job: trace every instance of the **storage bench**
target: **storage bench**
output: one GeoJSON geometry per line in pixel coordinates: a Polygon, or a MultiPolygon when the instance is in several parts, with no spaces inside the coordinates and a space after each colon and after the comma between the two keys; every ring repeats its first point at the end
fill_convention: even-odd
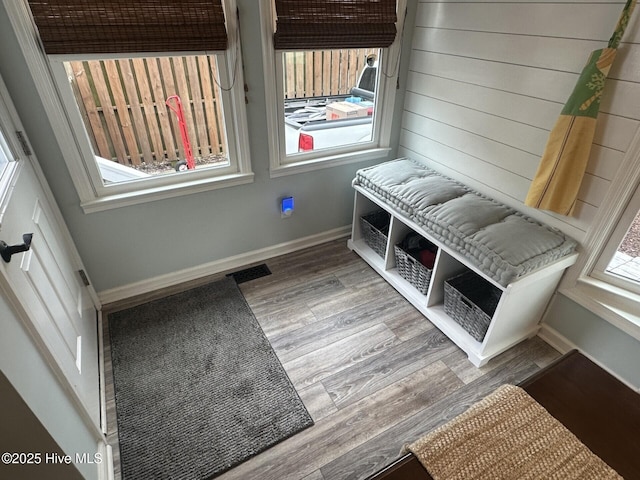
{"type": "Polygon", "coordinates": [[[444,176],[411,159],[397,159],[358,171],[353,182],[355,193],[353,230],[348,245],[366,261],[430,320],[467,353],[471,362],[478,366],[526,338],[536,334],[541,316],[565,269],[575,262],[577,242],[555,229],[540,223],[516,210],[475,192],[465,185],[444,176]],[[467,325],[458,318],[452,318],[450,305],[445,312],[445,282],[466,272],[473,272],[496,292],[496,305],[481,333],[477,333],[474,325],[467,325]],[[404,258],[400,258],[396,247],[409,233],[417,233],[437,247],[436,261],[427,281],[417,285],[409,279],[403,269],[404,258]],[[362,226],[362,219],[385,212],[389,221],[384,233],[384,243],[373,249],[362,226]]]}

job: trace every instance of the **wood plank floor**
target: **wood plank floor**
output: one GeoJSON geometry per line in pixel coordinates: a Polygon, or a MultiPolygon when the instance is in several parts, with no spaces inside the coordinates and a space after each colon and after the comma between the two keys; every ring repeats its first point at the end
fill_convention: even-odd
{"type": "MultiPolygon", "coordinates": [[[[363,479],[397,457],[403,444],[413,441],[458,414],[503,383],[518,383],[559,356],[557,352],[537,337],[522,343],[477,369],[468,361],[465,354],[418,312],[354,253],[346,248],[346,238],[266,261],[273,274],[239,285],[316,424],[220,476],[220,480],[299,480],[330,480],[363,479]]],[[[108,439],[114,449],[116,480],[120,479],[119,460],[107,325],[104,321],[105,374],[107,401],[108,439]]],[[[128,305],[110,306],[104,313],[152,298],[133,299],[128,305]]]]}

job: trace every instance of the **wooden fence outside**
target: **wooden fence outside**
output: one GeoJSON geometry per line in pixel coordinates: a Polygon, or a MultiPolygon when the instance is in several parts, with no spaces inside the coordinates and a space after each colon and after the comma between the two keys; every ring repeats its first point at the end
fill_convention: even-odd
{"type": "MultiPolygon", "coordinates": [[[[73,61],[65,63],[75,96],[96,155],[130,166],[169,160],[174,161],[186,158],[176,114],[167,108],[165,101],[170,95],[178,95],[182,101],[186,126],[193,155],[197,157],[226,154],[226,136],[222,114],[222,105],[214,56],[189,56],[85,61],[73,61]]],[[[365,63],[366,55],[375,51],[367,49],[285,53],[285,98],[298,98],[349,93],[350,88],[356,85],[359,74],[365,63]]]]}
{"type": "Polygon", "coordinates": [[[285,98],[302,98],[306,97],[348,94],[351,88],[356,86],[360,73],[366,64],[366,59],[369,54],[377,53],[377,49],[345,49],[339,50],[292,52],[286,52],[284,61],[285,65],[284,84],[285,98]]]}
{"type": "Polygon", "coordinates": [[[194,156],[204,156],[223,153],[226,145],[224,126],[222,122],[220,91],[216,83],[217,76],[214,56],[189,56],[185,57],[142,58],[94,61],[73,61],[66,64],[75,96],[96,154],[124,165],[136,165],[158,161],[184,159],[185,155],[177,117],[164,103],[170,95],[180,95],[183,106],[185,122],[194,156]]]}

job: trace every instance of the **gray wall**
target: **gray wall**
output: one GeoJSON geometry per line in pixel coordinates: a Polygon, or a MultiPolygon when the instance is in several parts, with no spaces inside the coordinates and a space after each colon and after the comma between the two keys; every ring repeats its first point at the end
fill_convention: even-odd
{"type": "MultiPolygon", "coordinates": [[[[265,101],[258,8],[254,0],[238,0],[239,7],[246,83],[249,89],[247,110],[252,164],[255,175],[255,183],[84,215],[79,205],[79,200],[50,128],[44,119],[43,108],[27,75],[24,60],[18,57],[16,42],[3,11],[0,6],[0,70],[20,114],[23,123],[95,287],[98,292],[140,281],[345,226],[351,223],[353,197],[350,182],[358,168],[372,163],[359,163],[273,179],[269,178],[265,101]],[[278,199],[286,194],[296,197],[296,211],[290,219],[280,219],[278,199]]],[[[397,145],[403,96],[401,87],[396,108],[392,145],[397,145]]],[[[404,39],[409,42],[412,34],[409,30],[404,39]]]]}
{"type": "Polygon", "coordinates": [[[605,366],[627,383],[640,390],[640,342],[576,303],[562,294],[557,294],[553,301],[545,319],[545,323],[571,342],[582,351],[589,355],[600,364],[605,366]]]}

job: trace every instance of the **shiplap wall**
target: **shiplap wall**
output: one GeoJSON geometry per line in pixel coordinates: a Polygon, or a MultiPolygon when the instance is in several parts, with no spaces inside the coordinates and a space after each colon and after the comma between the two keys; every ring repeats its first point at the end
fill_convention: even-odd
{"type": "Polygon", "coordinates": [[[606,46],[622,10],[624,2],[453,2],[419,2],[417,10],[399,151],[400,155],[422,160],[435,169],[564,231],[578,240],[582,240],[640,124],[640,31],[640,6],[632,18],[609,76],[601,104],[597,130],[587,173],[582,185],[574,217],[566,217],[525,207],[523,202],[545,146],[549,134],[591,51],[606,46]]]}

